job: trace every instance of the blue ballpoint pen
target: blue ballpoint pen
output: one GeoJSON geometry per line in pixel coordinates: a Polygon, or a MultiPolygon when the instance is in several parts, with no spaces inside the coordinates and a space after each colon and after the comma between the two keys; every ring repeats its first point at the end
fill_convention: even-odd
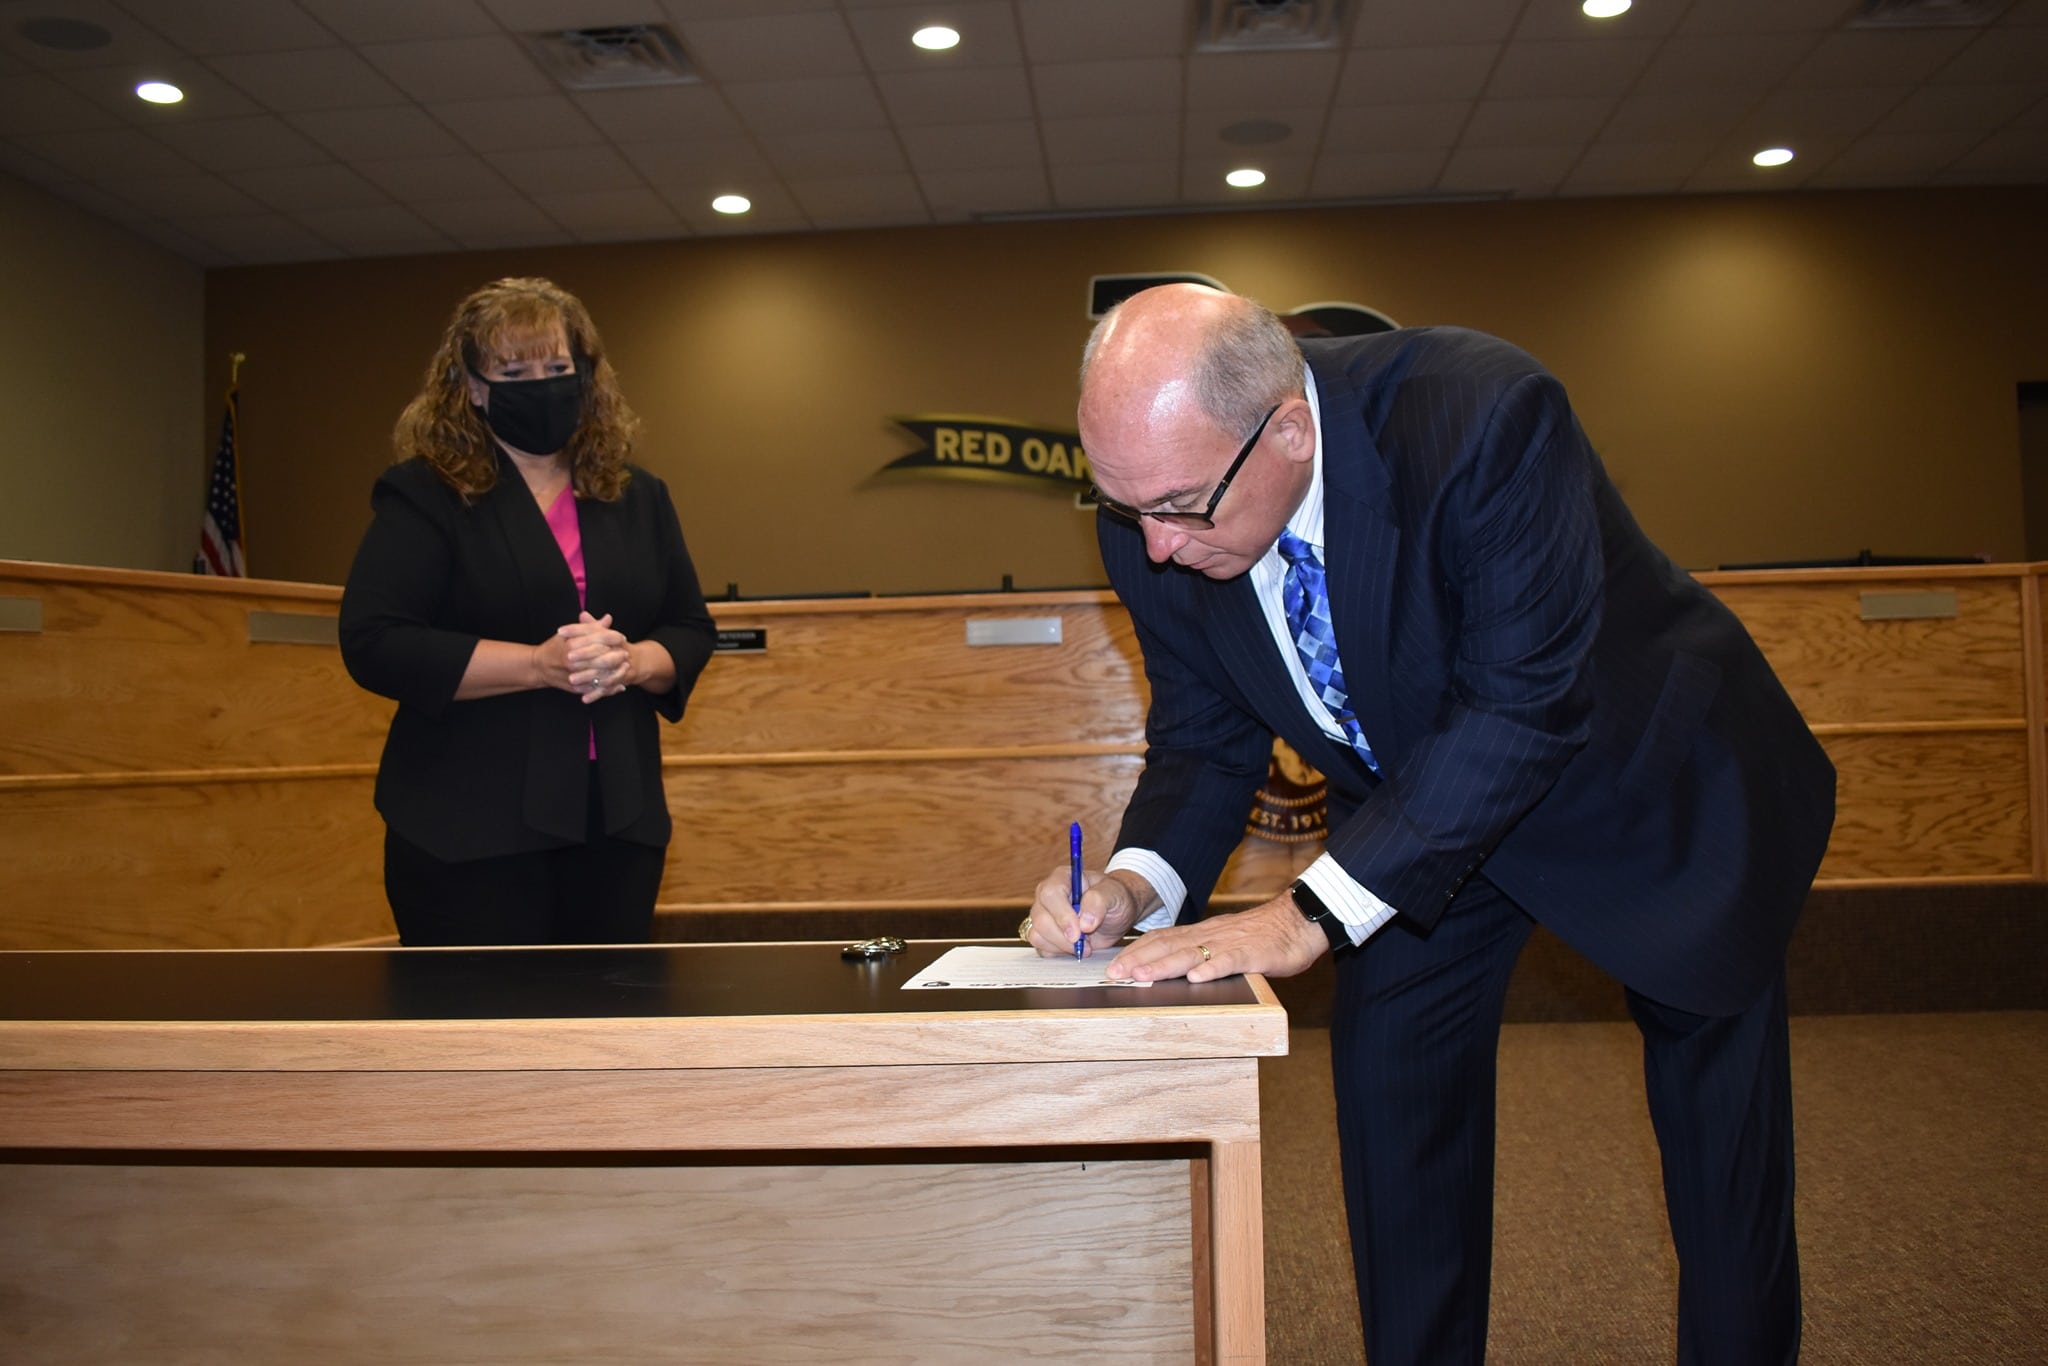
{"type": "MultiPolygon", "coordinates": [[[[1070,825],[1070,902],[1072,909],[1078,912],[1082,891],[1082,828],[1077,821],[1070,825]]],[[[1078,959],[1084,957],[1086,937],[1084,933],[1077,935],[1074,945],[1074,956],[1078,959]]]]}

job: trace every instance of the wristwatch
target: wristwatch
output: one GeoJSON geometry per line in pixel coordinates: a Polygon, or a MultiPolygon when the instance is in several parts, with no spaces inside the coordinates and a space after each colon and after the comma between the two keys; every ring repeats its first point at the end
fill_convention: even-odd
{"type": "Polygon", "coordinates": [[[1333,949],[1353,947],[1353,943],[1346,924],[1340,920],[1305,881],[1297,880],[1290,889],[1291,896],[1304,918],[1321,928],[1333,949]]]}

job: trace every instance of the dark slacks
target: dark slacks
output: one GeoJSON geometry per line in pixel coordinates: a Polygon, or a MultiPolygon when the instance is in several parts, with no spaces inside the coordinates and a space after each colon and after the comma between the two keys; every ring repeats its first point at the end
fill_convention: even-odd
{"type": "MultiPolygon", "coordinates": [[[[1339,953],[1331,1042],[1344,1185],[1368,1360],[1375,1366],[1476,1366],[1484,1360],[1490,1287],[1498,1039],[1509,976],[1534,926],[1527,914],[1495,889],[1475,879],[1426,937],[1395,920],[1358,951],[1339,953]]],[[[1772,1366],[1797,1359],[1800,1301],[1793,1205],[1792,1107],[1783,976],[1755,1005],[1730,1018],[1693,1015],[1627,992],[1628,1006],[1643,1036],[1648,1103],[1660,1147],[1668,1215],[1680,1266],[1678,1359],[1682,1366],[1772,1366]]]]}
{"type": "Polygon", "coordinates": [[[665,849],[607,837],[595,764],[591,765],[584,844],[455,863],[440,860],[386,828],[384,887],[403,946],[643,943],[650,938],[654,905],[665,865],[665,849]]]}

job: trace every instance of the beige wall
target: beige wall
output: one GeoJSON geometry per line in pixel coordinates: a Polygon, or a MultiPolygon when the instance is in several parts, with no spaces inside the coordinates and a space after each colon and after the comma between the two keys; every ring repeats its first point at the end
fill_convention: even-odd
{"type": "Polygon", "coordinates": [[[2015,383],[2048,377],[2048,268],[2038,248],[2048,191],[2025,189],[1447,205],[1086,220],[584,247],[215,271],[207,277],[206,393],[217,390],[226,353],[243,350],[244,452],[253,569],[264,576],[338,582],[367,516],[367,487],[388,456],[388,431],[457,297],[501,273],[548,273],[589,302],[647,427],[640,460],[672,483],[708,590],[737,579],[745,593],[991,588],[1007,572],[1025,587],[1100,582],[1088,521],[1058,495],[874,474],[912,445],[885,421],[889,414],[947,410],[1066,425],[1091,273],[1200,270],[1282,309],[1331,298],[1373,305],[1406,324],[1453,323],[1495,331],[1536,353],[1565,380],[1592,435],[1648,530],[1686,565],[1878,552],[2023,555],[2015,383]]]}
{"type": "Polygon", "coordinates": [[[148,569],[187,570],[197,541],[211,441],[201,391],[204,288],[201,268],[17,179],[0,172],[0,468],[7,472],[8,497],[0,500],[0,557],[148,569]]]}

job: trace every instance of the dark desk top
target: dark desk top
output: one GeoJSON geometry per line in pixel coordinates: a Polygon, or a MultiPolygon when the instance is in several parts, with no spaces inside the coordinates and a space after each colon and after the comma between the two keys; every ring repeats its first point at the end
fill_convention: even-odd
{"type": "Polygon", "coordinates": [[[0,1022],[185,1022],[189,1023],[655,1019],[723,1017],[985,1012],[1052,1009],[1107,1010],[1258,1005],[1258,996],[1242,976],[1199,985],[1177,980],[1144,988],[901,991],[902,984],[952,944],[913,940],[904,952],[879,963],[846,962],[837,943],[490,949],[364,949],[0,952],[0,1022]]]}

